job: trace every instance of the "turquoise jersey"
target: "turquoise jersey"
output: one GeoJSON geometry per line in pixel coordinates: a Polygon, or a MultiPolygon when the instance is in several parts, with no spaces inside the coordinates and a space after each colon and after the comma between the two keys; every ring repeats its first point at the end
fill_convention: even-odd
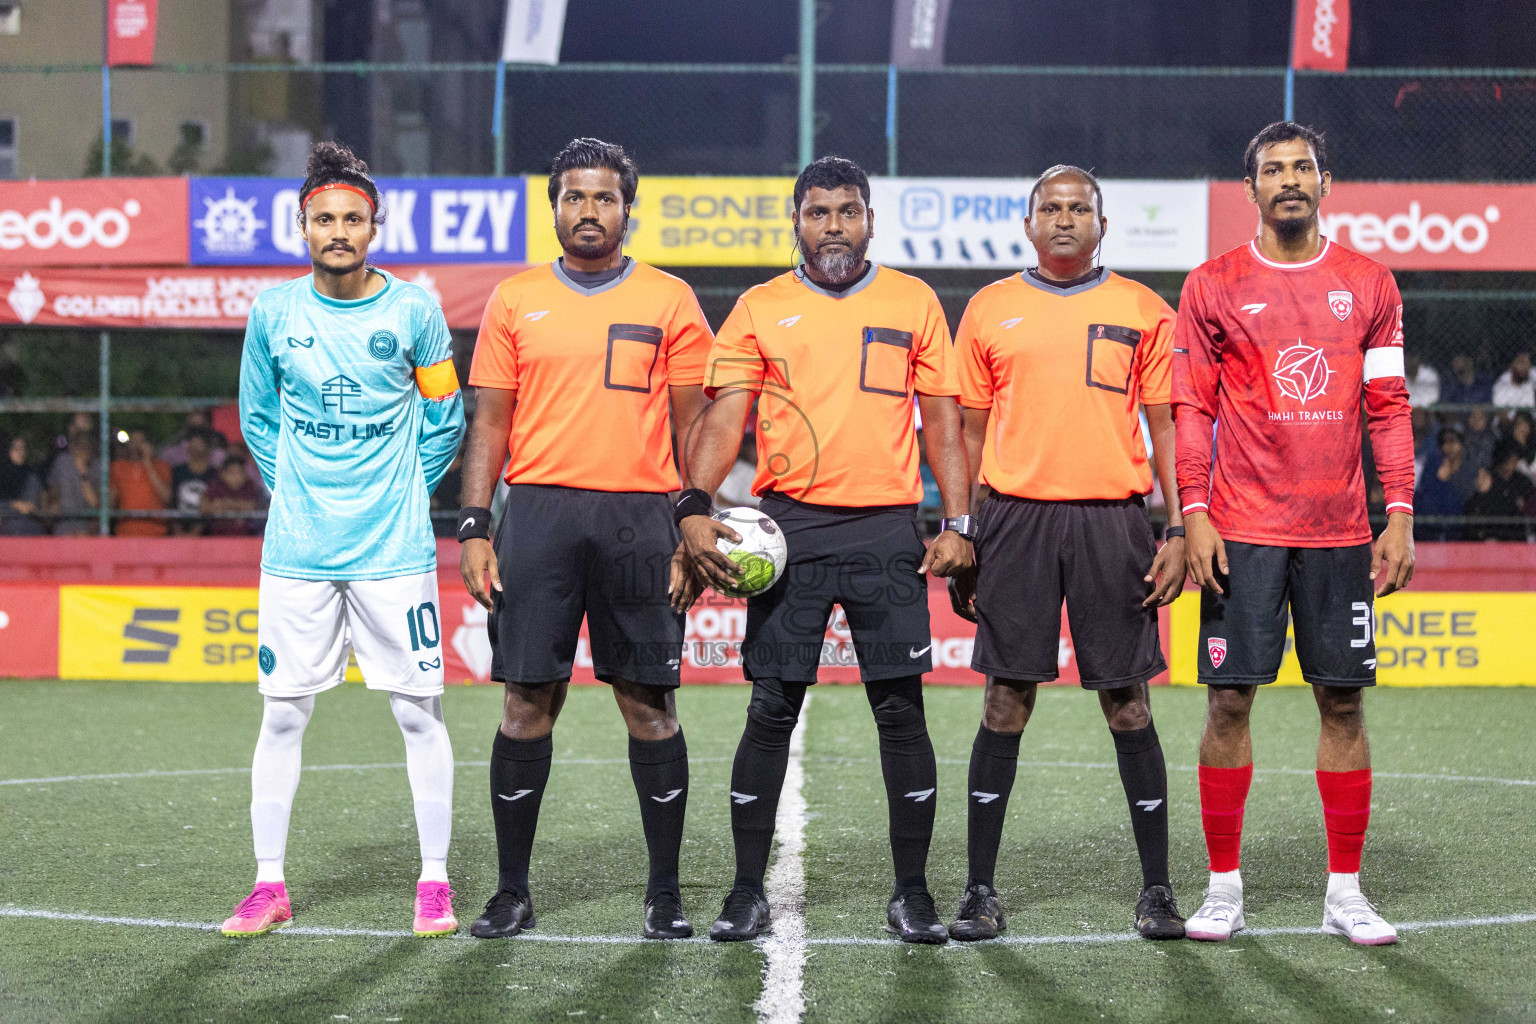
{"type": "Polygon", "coordinates": [[[435,570],[435,543],[430,520],[430,495],[455,457],[465,426],[460,392],[432,401],[419,391],[414,372],[451,358],[451,337],[439,304],[423,289],[379,270],[385,288],[367,298],[342,302],[318,294],[309,275],[258,294],[249,316],[240,375],[240,415],[245,441],[272,495],[262,554],[262,570],[273,575],[308,580],[371,580],[435,570]]]}

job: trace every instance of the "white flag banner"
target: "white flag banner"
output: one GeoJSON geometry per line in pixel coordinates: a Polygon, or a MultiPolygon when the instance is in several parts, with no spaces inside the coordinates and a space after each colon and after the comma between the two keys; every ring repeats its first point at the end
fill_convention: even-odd
{"type": "Polygon", "coordinates": [[[501,60],[512,63],[558,64],[567,6],[566,0],[507,0],[501,60]]]}
{"type": "MultiPolygon", "coordinates": [[[[875,231],[869,258],[894,267],[995,267],[1008,270],[1036,265],[1037,255],[1024,230],[1032,179],[871,178],[871,205],[875,213],[875,231]]],[[[1208,187],[1204,181],[1110,180],[1100,181],[1109,225],[1102,249],[1102,262],[1113,270],[1189,270],[1207,259],[1208,187]]]]}

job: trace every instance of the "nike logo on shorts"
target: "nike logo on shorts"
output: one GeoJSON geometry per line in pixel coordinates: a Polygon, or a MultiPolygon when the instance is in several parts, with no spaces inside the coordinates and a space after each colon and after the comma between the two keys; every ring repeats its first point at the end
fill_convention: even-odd
{"type": "Polygon", "coordinates": [[[909,656],[915,660],[931,649],[932,643],[920,649],[913,647],[909,649],[909,656]]]}

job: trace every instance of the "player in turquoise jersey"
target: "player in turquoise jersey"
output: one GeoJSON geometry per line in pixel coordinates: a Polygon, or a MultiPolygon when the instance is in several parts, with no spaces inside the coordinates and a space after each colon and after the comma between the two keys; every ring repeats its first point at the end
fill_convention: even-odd
{"type": "Polygon", "coordinates": [[[241,430],[273,497],[262,556],[258,632],[259,690],[264,698],[263,720],[253,762],[251,816],[257,867],[256,886],[222,927],[228,936],[260,935],[292,920],[283,867],[290,812],[301,763],[301,741],[318,693],[342,682],[352,652],[369,688],[386,690],[404,738],[422,861],[413,929],[421,937],[457,931],[446,870],[451,823],[453,757],[441,710],[442,642],[429,497],[455,456],[465,428],[462,404],[451,356],[451,340],[441,309],[426,291],[367,265],[367,250],[377,233],[379,196],[364,164],[342,145],[322,142],[313,148],[300,195],[300,225],[310,249],[314,273],[258,295],[249,318],[241,371],[241,430]]]}

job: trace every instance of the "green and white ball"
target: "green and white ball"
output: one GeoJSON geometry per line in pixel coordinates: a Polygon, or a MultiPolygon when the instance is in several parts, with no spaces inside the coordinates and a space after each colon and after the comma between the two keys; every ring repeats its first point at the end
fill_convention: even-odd
{"type": "Polygon", "coordinates": [[[787,548],[783,532],[771,518],[750,507],[733,507],[716,512],[712,518],[727,525],[743,539],[737,544],[722,537],[717,540],[718,549],[745,570],[733,585],[714,587],[720,592],[733,597],[749,597],[769,589],[779,578],[786,564],[787,548]]]}

